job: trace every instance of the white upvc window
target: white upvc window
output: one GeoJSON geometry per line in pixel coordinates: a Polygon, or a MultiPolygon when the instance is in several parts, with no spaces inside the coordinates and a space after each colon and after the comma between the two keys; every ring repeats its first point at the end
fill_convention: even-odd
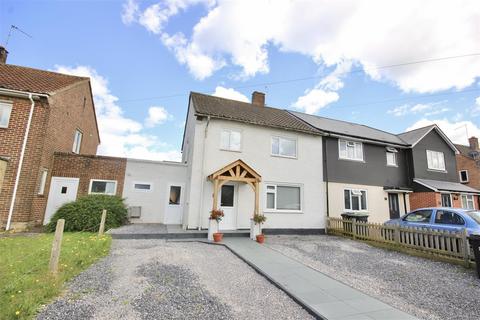
{"type": "Polygon", "coordinates": [[[302,191],[300,185],[288,185],[266,184],[266,210],[271,211],[281,211],[289,212],[293,211],[300,212],[302,209],[302,191]]]}
{"type": "Polygon", "coordinates": [[[430,150],[426,150],[427,155],[427,159],[428,169],[433,170],[445,171],[445,165],[444,156],[443,152],[439,152],[430,150]]]}
{"type": "Polygon", "coordinates": [[[117,185],[117,181],[115,180],[109,180],[91,179],[90,182],[89,190],[89,194],[96,194],[115,195],[116,193],[117,185]]]}
{"type": "Polygon", "coordinates": [[[345,211],[350,211],[354,212],[359,211],[367,211],[367,192],[366,190],[354,189],[344,189],[344,207],[345,211]]]}
{"type": "Polygon", "coordinates": [[[0,128],[8,128],[11,113],[12,107],[12,103],[0,102],[0,128]]]}
{"type": "Polygon", "coordinates": [[[151,192],[153,189],[153,184],[149,182],[135,182],[134,181],[133,186],[134,191],[139,192],[151,192]]]}
{"type": "Polygon", "coordinates": [[[46,169],[44,169],[41,171],[40,180],[38,192],[38,195],[43,195],[45,190],[46,183],[48,174],[48,170],[46,169]]]}
{"type": "Polygon", "coordinates": [[[461,195],[462,203],[462,208],[469,209],[475,209],[474,198],[474,196],[473,195],[469,195],[463,194],[465,195],[461,195]]]}
{"type": "Polygon", "coordinates": [[[223,129],[221,133],[221,149],[223,150],[236,151],[240,151],[241,149],[241,132],[237,130],[227,129],[223,129]]]}
{"type": "Polygon", "coordinates": [[[460,170],[459,172],[459,176],[460,182],[464,183],[468,183],[469,181],[468,170],[460,170]]]}
{"type": "Polygon", "coordinates": [[[296,158],[297,156],[297,140],[294,138],[289,138],[277,136],[273,136],[271,140],[271,154],[275,156],[287,157],[292,158],[296,158]]]}
{"type": "Polygon", "coordinates": [[[397,154],[395,152],[391,152],[387,151],[386,154],[387,166],[397,166],[397,154]]]}
{"type": "Polygon", "coordinates": [[[80,153],[82,140],[83,135],[81,131],[77,129],[76,131],[75,129],[74,140],[72,150],[72,152],[78,154],[80,153]]]}
{"type": "Polygon", "coordinates": [[[363,144],[360,142],[351,141],[343,140],[339,139],[339,158],[342,159],[358,161],[362,161],[364,160],[363,155],[363,144]]]}

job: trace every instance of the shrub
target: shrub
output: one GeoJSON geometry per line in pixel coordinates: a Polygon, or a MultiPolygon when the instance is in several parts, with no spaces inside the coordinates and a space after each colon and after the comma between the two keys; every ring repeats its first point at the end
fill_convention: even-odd
{"type": "Polygon", "coordinates": [[[101,219],[102,210],[106,208],[107,212],[105,226],[105,230],[121,226],[127,222],[127,210],[122,198],[116,196],[102,195],[89,195],[80,198],[73,202],[67,203],[60,207],[53,216],[50,223],[46,225],[46,230],[50,232],[55,231],[56,225],[58,219],[65,219],[65,224],[64,231],[88,231],[93,232],[98,231],[101,219]]]}
{"type": "Polygon", "coordinates": [[[254,220],[255,224],[257,224],[261,225],[261,224],[265,223],[266,219],[267,219],[265,215],[261,214],[254,214],[253,218],[253,222],[254,220]]]}

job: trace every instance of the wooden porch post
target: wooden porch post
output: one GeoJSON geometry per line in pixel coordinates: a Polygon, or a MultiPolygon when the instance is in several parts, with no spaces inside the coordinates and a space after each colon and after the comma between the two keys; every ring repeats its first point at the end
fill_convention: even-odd
{"type": "Polygon", "coordinates": [[[217,210],[218,202],[218,179],[214,179],[214,183],[213,198],[213,204],[212,208],[213,210],[217,210]]]}
{"type": "Polygon", "coordinates": [[[260,184],[257,180],[255,183],[255,207],[254,212],[255,214],[259,214],[259,190],[260,184]]]}

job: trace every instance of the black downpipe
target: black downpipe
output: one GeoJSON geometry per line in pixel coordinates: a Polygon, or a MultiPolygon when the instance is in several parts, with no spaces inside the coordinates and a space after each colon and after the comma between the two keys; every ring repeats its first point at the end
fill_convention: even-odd
{"type": "Polygon", "coordinates": [[[326,138],[324,137],[322,137],[322,141],[323,149],[322,151],[324,160],[324,177],[326,185],[326,213],[327,219],[329,216],[329,188],[328,169],[328,163],[326,149],[326,138]]]}

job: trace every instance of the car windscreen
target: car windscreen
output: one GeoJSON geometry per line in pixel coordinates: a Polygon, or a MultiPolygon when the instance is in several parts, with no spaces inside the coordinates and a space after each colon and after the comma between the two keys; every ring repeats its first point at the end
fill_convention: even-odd
{"type": "Polygon", "coordinates": [[[473,211],[467,211],[467,214],[478,223],[480,224],[480,211],[476,211],[472,210],[473,211]]]}

